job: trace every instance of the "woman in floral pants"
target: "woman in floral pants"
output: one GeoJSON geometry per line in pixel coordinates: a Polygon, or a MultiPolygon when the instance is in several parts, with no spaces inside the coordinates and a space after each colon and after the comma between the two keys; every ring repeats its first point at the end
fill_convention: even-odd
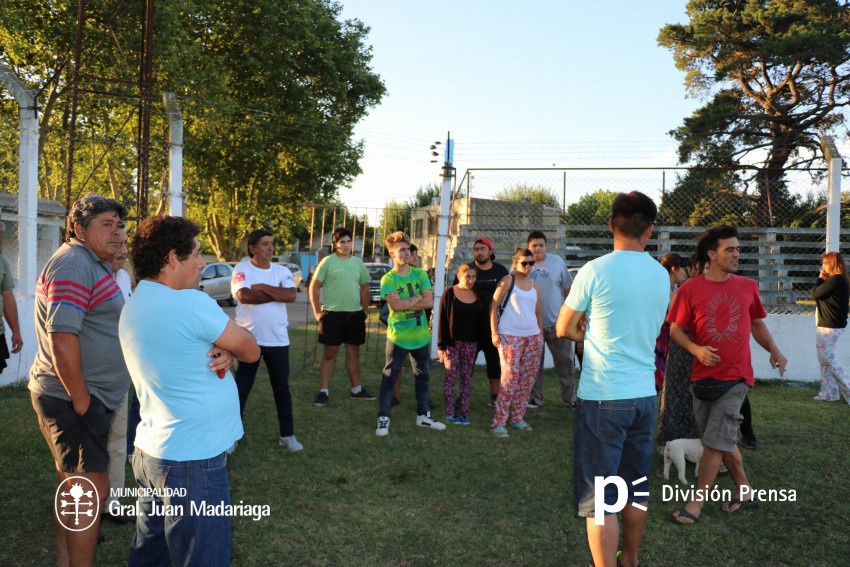
{"type": "Polygon", "coordinates": [[[813,399],[821,401],[839,401],[841,393],[850,404],[850,379],[837,358],[837,342],[847,325],[848,309],[848,297],[850,297],[850,286],[848,282],[846,265],[841,255],[835,251],[823,255],[822,266],[818,280],[811,294],[812,299],[816,299],[816,313],[817,335],[816,343],[818,360],[820,364],[821,384],[820,393],[813,399]]]}
{"type": "Polygon", "coordinates": [[[478,350],[478,341],[481,335],[481,324],[483,307],[477,293],[474,289],[477,273],[474,265],[462,264],[458,270],[457,277],[459,283],[446,290],[440,301],[438,333],[438,359],[445,367],[444,394],[447,419],[451,424],[469,425],[468,411],[472,385],[472,377],[478,350]],[[458,376],[460,379],[459,398],[455,402],[454,391],[458,376]]]}
{"type": "Polygon", "coordinates": [[[539,300],[539,287],[529,277],[534,262],[531,251],[525,248],[517,248],[512,258],[514,273],[502,279],[496,290],[490,310],[492,337],[492,342],[499,350],[501,366],[501,386],[496,402],[496,408],[490,431],[496,437],[508,437],[508,432],[505,426],[509,420],[512,427],[522,431],[531,431],[531,426],[524,421],[527,400],[537,375],[543,353],[542,316],[539,300]],[[503,303],[505,308],[499,313],[503,303]]]}

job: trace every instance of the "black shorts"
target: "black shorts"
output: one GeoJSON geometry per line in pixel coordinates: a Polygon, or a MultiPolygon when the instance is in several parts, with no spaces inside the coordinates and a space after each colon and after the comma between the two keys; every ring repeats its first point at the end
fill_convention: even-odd
{"type": "Polygon", "coordinates": [[[361,310],[353,312],[344,312],[324,311],[319,321],[318,336],[319,343],[331,346],[338,346],[342,344],[361,345],[365,343],[366,335],[366,314],[361,310]]]}
{"type": "Polygon", "coordinates": [[[90,405],[86,413],[80,416],[75,412],[70,401],[31,392],[32,405],[37,415],[41,431],[53,456],[59,471],[67,473],[107,472],[109,461],[107,446],[109,433],[114,412],[108,409],[96,396],[92,395],[90,405]]]}

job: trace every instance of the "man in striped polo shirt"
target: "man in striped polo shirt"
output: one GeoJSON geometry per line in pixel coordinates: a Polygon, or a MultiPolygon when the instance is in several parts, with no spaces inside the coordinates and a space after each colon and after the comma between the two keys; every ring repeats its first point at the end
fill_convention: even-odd
{"type": "Polygon", "coordinates": [[[127,394],[130,381],[118,337],[118,322],[125,298],[112,276],[110,261],[119,252],[126,209],[119,201],[89,193],[72,205],[67,221],[66,242],[51,257],[42,271],[37,284],[35,314],[38,352],[30,372],[29,389],[40,427],[55,460],[63,505],[57,507],[53,521],[58,565],[93,564],[99,528],[98,499],[101,506],[108,493],[108,462],[107,441],[114,410],[127,394]],[[97,498],[87,496],[91,484],[96,488],[97,498]],[[86,506],[95,509],[93,515],[87,513],[86,506]],[[83,477],[68,482],[69,477],[83,477]]]}

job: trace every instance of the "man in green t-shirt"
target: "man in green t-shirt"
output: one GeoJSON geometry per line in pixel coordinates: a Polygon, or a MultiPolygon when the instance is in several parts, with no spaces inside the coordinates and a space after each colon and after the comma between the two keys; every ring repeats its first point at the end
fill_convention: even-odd
{"type": "Polygon", "coordinates": [[[320,366],[320,378],[321,388],[314,402],[317,407],[326,405],[329,398],[329,387],[340,345],[345,344],[346,364],[351,386],[350,398],[360,400],[375,400],[361,385],[359,351],[366,338],[365,324],[370,303],[369,284],[371,278],[362,261],[352,255],[352,232],[346,228],[337,228],[332,235],[333,254],[325,258],[318,264],[309,286],[309,297],[314,316],[319,324],[318,341],[325,346],[320,366]],[[322,304],[318,299],[322,289],[322,304]]]}
{"type": "Polygon", "coordinates": [[[437,430],[445,430],[445,424],[434,420],[430,417],[429,384],[430,350],[431,336],[425,310],[433,308],[433,295],[430,281],[425,271],[410,265],[410,240],[403,232],[396,232],[386,237],[385,246],[394,261],[394,268],[382,277],[380,291],[381,297],[386,300],[390,310],[388,322],[386,349],[386,363],[383,371],[379,399],[380,406],[376,436],[386,436],[389,432],[390,414],[393,398],[393,389],[405,357],[410,354],[415,382],[415,389],[417,404],[417,425],[437,430]]]}

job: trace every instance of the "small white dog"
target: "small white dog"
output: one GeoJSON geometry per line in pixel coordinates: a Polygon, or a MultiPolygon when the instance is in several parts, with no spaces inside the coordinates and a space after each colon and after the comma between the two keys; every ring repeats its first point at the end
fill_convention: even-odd
{"type": "Polygon", "coordinates": [[[699,463],[703,454],[703,445],[700,439],[681,438],[666,442],[664,450],[664,467],[663,472],[665,481],[669,479],[669,471],[671,462],[675,464],[678,471],[678,475],[679,481],[683,484],[688,484],[685,475],[686,459],[691,462],[695,463],[695,475],[698,476],[699,467],[699,463]]]}

